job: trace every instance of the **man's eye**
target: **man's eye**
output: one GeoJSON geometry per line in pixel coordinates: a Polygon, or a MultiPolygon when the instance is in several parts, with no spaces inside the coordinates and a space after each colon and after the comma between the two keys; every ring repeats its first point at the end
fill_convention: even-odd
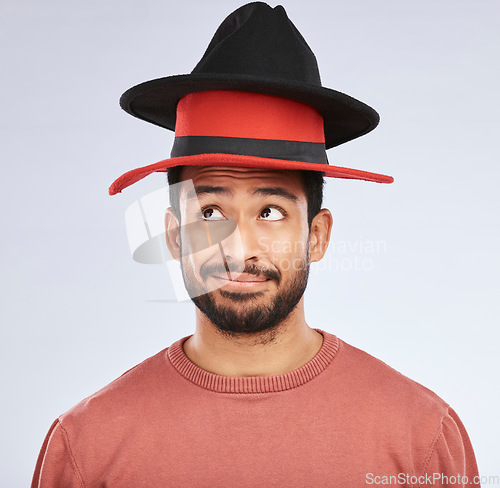
{"type": "Polygon", "coordinates": [[[225,220],[225,218],[219,210],[215,208],[209,207],[204,209],[203,209],[201,213],[204,220],[210,221],[214,221],[225,220]]]}
{"type": "Polygon", "coordinates": [[[260,219],[270,221],[276,221],[280,220],[284,218],[284,212],[283,212],[278,209],[274,207],[266,207],[261,210],[260,215],[260,219]]]}

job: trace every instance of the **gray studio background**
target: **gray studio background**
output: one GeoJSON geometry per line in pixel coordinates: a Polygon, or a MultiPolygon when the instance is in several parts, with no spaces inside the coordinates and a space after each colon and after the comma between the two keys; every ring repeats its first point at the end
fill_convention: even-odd
{"type": "MultiPolygon", "coordinates": [[[[117,106],[120,93],[141,81],[192,71],[220,22],[243,1],[68,1],[0,0],[1,251],[1,402],[0,485],[14,488],[28,486],[42,441],[53,419],[142,360],[194,331],[194,312],[191,303],[176,303],[166,267],[136,264],[130,257],[124,222],[125,209],[135,200],[165,184],[164,174],[156,174],[111,198],[107,186],[124,171],[168,157],[173,135],[128,115],[117,106]]],[[[394,175],[393,186],[356,181],[328,180],[325,205],[334,213],[333,241],[324,263],[314,266],[306,296],[306,312],[309,325],[322,328],[363,349],[436,392],[455,408],[470,433],[482,476],[499,476],[499,290],[499,169],[500,3],[496,0],[344,1],[284,0],[287,11],[316,54],[324,85],[347,93],[373,106],[381,115],[381,125],[369,135],[329,151],[330,163],[394,175]]]]}

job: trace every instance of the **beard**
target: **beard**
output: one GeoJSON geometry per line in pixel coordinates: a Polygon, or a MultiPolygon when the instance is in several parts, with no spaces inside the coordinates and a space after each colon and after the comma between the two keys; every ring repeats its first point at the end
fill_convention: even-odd
{"type": "MultiPolygon", "coordinates": [[[[310,264],[307,251],[305,257],[301,261],[287,285],[281,282],[281,274],[276,270],[265,269],[252,264],[245,265],[243,272],[257,276],[264,276],[275,282],[278,290],[268,304],[264,303],[259,298],[265,297],[266,293],[262,292],[231,292],[221,289],[204,293],[199,292],[199,283],[188,275],[182,265],[182,272],[186,288],[192,300],[196,306],[216,327],[223,334],[227,336],[260,334],[260,333],[276,331],[281,323],[292,313],[304,294],[307,285],[310,264]],[[217,303],[222,298],[224,303],[217,303]]],[[[205,280],[211,273],[230,272],[230,267],[227,262],[224,268],[217,265],[205,265],[200,270],[200,276],[205,280]]],[[[240,267],[237,272],[242,272],[240,267]]]]}

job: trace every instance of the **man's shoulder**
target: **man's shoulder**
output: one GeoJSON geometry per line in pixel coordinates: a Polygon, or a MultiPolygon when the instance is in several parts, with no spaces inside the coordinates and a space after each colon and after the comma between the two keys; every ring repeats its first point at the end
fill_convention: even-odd
{"type": "Polygon", "coordinates": [[[352,392],[375,405],[380,405],[389,411],[403,409],[408,413],[413,412],[417,415],[432,413],[445,416],[449,409],[449,405],[440,397],[428,388],[406,376],[376,357],[339,339],[339,365],[336,372],[350,382],[352,392]]]}
{"type": "Polygon", "coordinates": [[[63,424],[72,424],[85,417],[88,421],[115,417],[123,413],[141,409],[141,405],[149,401],[159,394],[159,385],[167,385],[169,381],[169,375],[168,348],[166,348],[127,370],[117,378],[93,394],[85,398],[59,417],[63,424]]]}

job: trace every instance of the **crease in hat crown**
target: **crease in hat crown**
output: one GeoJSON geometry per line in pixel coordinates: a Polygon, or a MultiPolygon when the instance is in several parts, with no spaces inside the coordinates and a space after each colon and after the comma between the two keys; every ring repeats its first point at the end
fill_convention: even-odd
{"type": "MultiPolygon", "coordinates": [[[[240,7],[226,18],[218,28],[201,59],[190,74],[169,76],[145,82],[131,88],[122,95],[120,102],[121,107],[133,116],[170,130],[175,130],[179,101],[188,94],[205,91],[249,92],[302,103],[316,110],[323,119],[325,150],[364,135],[374,129],[380,120],[377,112],[367,105],[345,94],[322,86],[316,58],[301,34],[290,20],[282,6],[273,8],[262,2],[255,2],[240,7]]],[[[216,153],[212,147],[200,145],[197,154],[175,156],[128,172],[116,180],[110,188],[110,194],[115,194],[127,186],[155,171],[166,171],[169,167],[190,164],[215,164],[218,154],[221,165],[313,170],[322,172],[327,176],[368,180],[383,183],[393,182],[392,177],[375,173],[323,164],[319,167],[302,159],[295,161],[279,157],[279,148],[267,154],[265,148],[258,149],[256,154],[234,154],[230,152],[216,153]]],[[[214,119],[219,114],[213,112],[214,119]]]]}

